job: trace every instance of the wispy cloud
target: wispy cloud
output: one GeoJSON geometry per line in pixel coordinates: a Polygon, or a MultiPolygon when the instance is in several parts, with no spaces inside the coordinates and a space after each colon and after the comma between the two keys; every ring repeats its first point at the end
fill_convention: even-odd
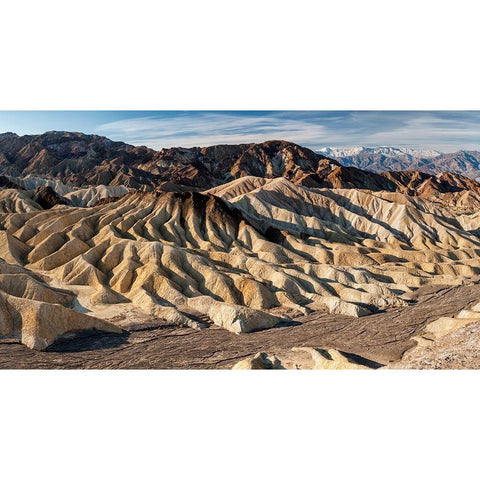
{"type": "Polygon", "coordinates": [[[226,143],[242,143],[259,142],[271,139],[285,139],[315,149],[325,146],[377,146],[381,145],[404,146],[415,148],[432,148],[443,151],[451,151],[461,149],[480,149],[480,112],[294,112],[195,112],[153,112],[147,116],[123,119],[102,124],[95,129],[100,134],[137,145],[145,145],[155,148],[175,146],[204,146],[226,143]]]}
{"type": "Polygon", "coordinates": [[[365,141],[373,146],[378,145],[390,145],[432,148],[442,151],[451,151],[461,149],[480,149],[480,118],[476,111],[470,115],[464,114],[464,118],[452,118],[452,114],[447,114],[447,118],[434,114],[429,113],[413,115],[400,124],[386,130],[373,132],[365,137],[365,141]]]}
{"type": "Polygon", "coordinates": [[[248,116],[224,113],[194,113],[184,113],[171,117],[164,118],[148,117],[120,120],[101,125],[96,129],[103,134],[122,138],[136,144],[142,143],[155,148],[174,146],[191,147],[227,143],[240,143],[259,142],[271,139],[283,139],[303,144],[311,144],[327,136],[327,129],[322,125],[295,118],[284,118],[274,115],[248,116]]]}

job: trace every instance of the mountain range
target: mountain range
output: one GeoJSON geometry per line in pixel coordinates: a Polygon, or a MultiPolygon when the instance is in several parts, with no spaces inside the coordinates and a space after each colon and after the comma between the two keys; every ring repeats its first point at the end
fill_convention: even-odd
{"type": "Polygon", "coordinates": [[[172,185],[182,185],[191,189],[209,188],[246,175],[263,176],[269,178],[280,176],[294,180],[301,179],[305,173],[311,174],[325,167],[338,164],[312,151],[284,141],[272,141],[259,144],[223,145],[201,148],[171,148],[158,151],[145,147],[136,147],[120,142],[114,142],[104,137],[68,132],[48,132],[41,135],[29,135],[21,136],[11,133],[0,134],[0,174],[12,177],[23,177],[27,175],[43,176],[79,186],[104,185],[121,185],[131,188],[155,189],[160,188],[168,189],[172,185]]]}
{"type": "Polygon", "coordinates": [[[383,147],[376,147],[370,148],[366,147],[340,148],[325,147],[319,150],[320,154],[337,159],[342,165],[355,167],[375,172],[407,170],[415,170],[434,175],[444,172],[450,172],[469,177],[476,180],[480,179],[480,152],[462,150],[452,153],[443,153],[431,150],[419,151],[407,148],[383,147]]]}
{"type": "MultiPolygon", "coordinates": [[[[52,132],[43,134],[19,136],[13,133],[0,134],[0,184],[30,189],[50,187],[68,203],[80,206],[91,205],[102,198],[125,194],[129,189],[149,191],[199,191],[215,187],[246,176],[265,178],[283,177],[296,184],[314,188],[356,188],[374,191],[394,191],[424,198],[434,198],[443,193],[480,192],[480,184],[458,172],[425,173],[426,167],[398,173],[396,169],[386,169],[386,162],[411,162],[415,153],[413,150],[387,148],[371,149],[329,150],[324,153],[338,155],[336,160],[290,142],[273,140],[257,144],[221,145],[199,148],[169,148],[158,151],[145,147],[137,147],[98,136],[72,132],[52,132]],[[373,172],[372,164],[378,156],[386,160],[374,165],[379,174],[373,172]]],[[[439,158],[438,152],[425,152],[432,162],[439,158]]],[[[50,195],[49,203],[54,202],[51,190],[42,190],[39,195],[50,195]]]]}

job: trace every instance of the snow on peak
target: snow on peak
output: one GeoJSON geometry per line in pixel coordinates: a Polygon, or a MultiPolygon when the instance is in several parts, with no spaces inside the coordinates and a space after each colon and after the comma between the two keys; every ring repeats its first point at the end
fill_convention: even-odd
{"type": "Polygon", "coordinates": [[[440,152],[433,150],[415,150],[410,148],[382,146],[380,147],[324,147],[318,150],[318,152],[324,155],[339,158],[343,158],[356,156],[360,154],[383,155],[389,157],[408,156],[426,158],[434,158],[440,155],[440,152]]]}

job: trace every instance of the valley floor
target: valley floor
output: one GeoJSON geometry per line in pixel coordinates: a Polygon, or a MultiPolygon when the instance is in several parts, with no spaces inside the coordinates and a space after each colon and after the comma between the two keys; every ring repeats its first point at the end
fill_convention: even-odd
{"type": "MultiPolygon", "coordinates": [[[[405,352],[417,344],[411,337],[419,335],[427,324],[443,316],[453,316],[470,305],[478,303],[480,296],[480,283],[456,287],[433,287],[419,292],[416,304],[364,317],[356,318],[319,312],[295,319],[294,325],[237,335],[217,327],[200,330],[169,325],[163,322],[132,327],[123,334],[100,333],[92,335],[85,334],[69,340],[59,341],[44,351],[32,350],[11,340],[0,341],[0,369],[231,369],[237,362],[261,351],[276,355],[289,351],[293,347],[332,348],[361,356],[375,363],[376,367],[387,365],[394,369],[405,352]]],[[[432,357],[437,357],[437,364],[428,361],[428,349],[422,350],[422,359],[409,358],[409,362],[399,362],[399,368],[478,368],[480,364],[480,350],[475,347],[462,352],[461,341],[454,331],[456,354],[453,361],[438,362],[438,352],[430,348],[432,357]]],[[[448,350],[448,337],[444,338],[442,348],[448,350]]]]}

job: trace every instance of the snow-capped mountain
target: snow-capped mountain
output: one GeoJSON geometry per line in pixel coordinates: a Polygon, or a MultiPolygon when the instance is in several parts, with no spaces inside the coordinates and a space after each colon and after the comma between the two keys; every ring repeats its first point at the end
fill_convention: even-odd
{"type": "Polygon", "coordinates": [[[443,153],[432,150],[415,150],[408,148],[402,148],[383,146],[381,147],[327,147],[319,149],[318,152],[330,158],[336,159],[345,166],[352,166],[378,173],[387,171],[416,170],[434,175],[444,172],[452,172],[478,180],[480,179],[480,151],[466,151],[462,150],[452,153],[443,153]]]}
{"type": "Polygon", "coordinates": [[[415,150],[410,148],[382,146],[380,147],[325,147],[318,150],[319,153],[328,156],[332,156],[336,158],[343,158],[350,157],[362,154],[381,155],[389,157],[396,157],[405,155],[415,157],[430,158],[434,158],[442,154],[440,152],[433,150],[415,150]]]}

